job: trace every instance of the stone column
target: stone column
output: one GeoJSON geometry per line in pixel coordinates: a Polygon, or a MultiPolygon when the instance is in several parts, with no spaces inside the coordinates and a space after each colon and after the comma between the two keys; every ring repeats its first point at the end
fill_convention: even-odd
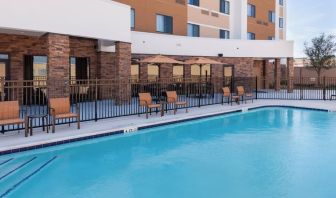
{"type": "Polygon", "coordinates": [[[184,78],[188,80],[192,79],[191,78],[191,65],[184,65],[184,78]]]}
{"type": "Polygon", "coordinates": [[[280,59],[278,58],[276,59],[275,60],[274,70],[275,74],[275,89],[276,91],[280,91],[281,85],[280,83],[281,79],[281,70],[280,59]]]}
{"type": "Polygon", "coordinates": [[[47,42],[48,64],[48,68],[47,72],[48,76],[48,93],[49,97],[64,97],[69,96],[69,68],[70,62],[69,64],[70,52],[70,45],[69,36],[57,34],[49,33],[47,36],[47,42]]]}
{"type": "Polygon", "coordinates": [[[160,75],[159,73],[160,78],[162,78],[164,80],[171,79],[173,76],[173,65],[171,64],[162,64],[158,67],[160,67],[159,69],[160,75]]]}
{"type": "Polygon", "coordinates": [[[294,88],[293,82],[294,80],[294,59],[292,58],[287,58],[287,77],[288,81],[287,88],[288,93],[292,93],[294,88]]]}
{"type": "Polygon", "coordinates": [[[269,61],[270,60],[264,60],[263,63],[263,75],[264,87],[265,89],[269,89],[270,81],[269,72],[272,65],[271,64],[269,61]]]}
{"type": "Polygon", "coordinates": [[[143,81],[148,79],[148,65],[144,63],[140,63],[139,66],[139,78],[142,82],[143,81]]]}
{"type": "Polygon", "coordinates": [[[115,54],[110,52],[98,52],[97,57],[98,55],[98,77],[97,84],[99,85],[94,87],[94,88],[97,99],[101,100],[102,99],[108,99],[112,98],[113,94],[116,90],[116,86],[114,86],[116,80],[115,79],[115,54]]]}
{"type": "Polygon", "coordinates": [[[131,98],[131,84],[129,83],[129,79],[131,75],[131,43],[119,42],[119,41],[115,43],[115,50],[116,48],[115,57],[115,66],[116,86],[117,84],[116,91],[116,104],[120,104],[124,102],[129,102],[131,98]]]}

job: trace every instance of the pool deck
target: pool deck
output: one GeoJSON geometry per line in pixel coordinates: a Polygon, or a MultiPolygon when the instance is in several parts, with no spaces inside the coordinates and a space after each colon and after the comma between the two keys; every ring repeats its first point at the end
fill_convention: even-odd
{"type": "Polygon", "coordinates": [[[56,126],[56,133],[44,133],[41,128],[34,129],[34,135],[26,138],[22,129],[20,133],[16,131],[4,134],[0,134],[0,155],[27,150],[65,143],[97,137],[125,132],[123,130],[132,129],[130,130],[138,129],[186,120],[202,117],[206,117],[231,112],[246,110],[250,108],[254,108],[272,106],[276,106],[297,107],[330,111],[336,113],[336,101],[317,101],[281,100],[255,100],[252,104],[249,100],[247,104],[235,105],[231,106],[227,104],[221,105],[202,106],[201,108],[196,107],[189,109],[189,113],[185,113],[185,110],[179,110],[175,116],[172,111],[162,117],[158,114],[153,113],[147,120],[143,114],[140,118],[137,115],[133,116],[122,117],[100,120],[96,122],[93,121],[81,123],[81,129],[77,131],[76,124],[72,124],[70,128],[67,124],[56,126]]]}

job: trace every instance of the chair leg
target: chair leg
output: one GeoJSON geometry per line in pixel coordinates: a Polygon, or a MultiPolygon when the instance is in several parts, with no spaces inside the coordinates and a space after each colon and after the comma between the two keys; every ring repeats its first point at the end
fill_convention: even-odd
{"type": "Polygon", "coordinates": [[[55,133],[55,118],[52,118],[52,133],[55,133]]]}
{"type": "Polygon", "coordinates": [[[148,119],[148,108],[146,108],[146,119],[148,119]]]}
{"type": "Polygon", "coordinates": [[[186,113],[188,113],[188,107],[186,107],[186,113]]]}
{"type": "Polygon", "coordinates": [[[80,118],[81,117],[77,116],[77,129],[80,129],[80,118]]]}
{"type": "Polygon", "coordinates": [[[175,104],[174,109],[174,114],[175,116],[177,112],[177,108],[175,104]]]}

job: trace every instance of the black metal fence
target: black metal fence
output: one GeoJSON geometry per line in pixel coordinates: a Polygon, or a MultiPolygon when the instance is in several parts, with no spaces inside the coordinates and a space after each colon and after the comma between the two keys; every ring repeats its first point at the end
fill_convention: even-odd
{"type": "MultiPolygon", "coordinates": [[[[253,99],[272,99],[295,100],[328,100],[333,98],[336,93],[336,78],[324,78],[317,82],[317,80],[312,78],[308,78],[282,79],[279,83],[265,79],[253,77],[217,78],[194,78],[190,79],[180,78],[161,79],[151,80],[113,80],[101,79],[58,81],[39,80],[27,81],[6,81],[2,80],[0,83],[0,100],[5,101],[18,100],[21,106],[21,115],[48,114],[48,98],[59,97],[69,97],[73,108],[77,105],[80,107],[81,116],[81,121],[97,120],[101,119],[132,115],[145,113],[145,108],[139,108],[138,93],[145,92],[149,92],[153,98],[153,102],[158,102],[166,100],[165,91],[176,91],[178,95],[179,100],[188,102],[188,107],[199,107],[223,103],[223,96],[222,87],[229,87],[234,96],[237,86],[244,86],[246,93],[253,93],[253,99]]],[[[18,129],[18,126],[7,126],[2,128],[2,132],[10,130],[18,129]]],[[[42,125],[42,120],[34,120],[33,126],[37,127],[42,125]]],[[[167,110],[171,110],[173,105],[167,104],[167,110]]]]}

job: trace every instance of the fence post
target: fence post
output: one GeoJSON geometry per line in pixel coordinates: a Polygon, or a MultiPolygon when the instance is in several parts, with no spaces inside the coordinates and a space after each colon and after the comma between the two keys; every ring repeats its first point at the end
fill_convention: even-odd
{"type": "Polygon", "coordinates": [[[202,89],[201,80],[201,75],[200,77],[198,87],[199,96],[198,99],[198,105],[200,109],[201,106],[201,87],[202,89]]]}
{"type": "Polygon", "coordinates": [[[323,100],[326,100],[326,78],[324,75],[323,80],[323,100]]]}
{"type": "Polygon", "coordinates": [[[94,100],[95,104],[95,122],[97,122],[98,121],[97,108],[98,92],[98,84],[97,86],[98,81],[96,77],[95,82],[95,102],[94,100]]]}
{"type": "Polygon", "coordinates": [[[299,84],[300,88],[300,100],[304,99],[303,98],[302,91],[302,77],[300,77],[300,86],[299,84]]]}
{"type": "Polygon", "coordinates": [[[258,98],[258,76],[256,76],[255,80],[256,86],[255,93],[256,97],[256,101],[258,98]]]}

